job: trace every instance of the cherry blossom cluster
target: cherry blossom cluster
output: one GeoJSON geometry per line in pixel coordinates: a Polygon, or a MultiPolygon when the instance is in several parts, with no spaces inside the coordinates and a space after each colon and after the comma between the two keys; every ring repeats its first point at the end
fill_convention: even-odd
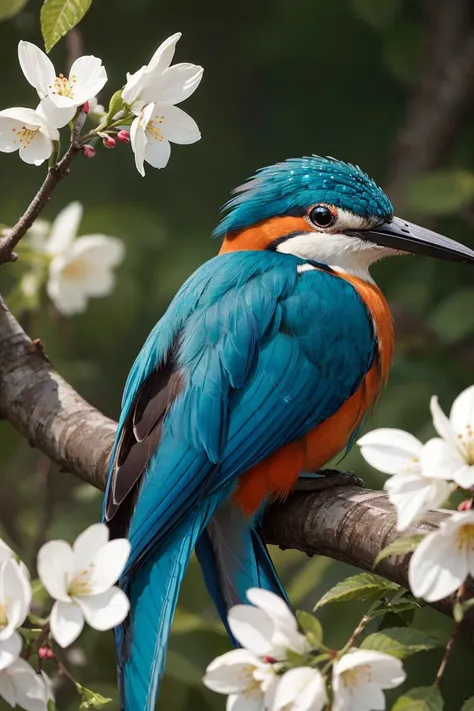
{"type": "Polygon", "coordinates": [[[254,588],[248,590],[247,597],[251,605],[235,605],[228,613],[229,630],[242,648],[230,651],[215,659],[208,667],[203,681],[206,686],[215,692],[227,695],[227,711],[321,711],[327,707],[331,696],[331,711],[362,711],[385,708],[384,689],[395,688],[404,682],[406,677],[401,661],[393,656],[376,650],[348,648],[336,653],[318,655],[307,637],[299,631],[297,620],[284,601],[272,592],[254,588]]]}
{"type": "Polygon", "coordinates": [[[432,397],[430,404],[434,427],[438,435],[424,444],[408,432],[396,429],[377,429],[363,436],[358,442],[363,456],[369,464],[381,472],[391,475],[385,484],[389,499],[397,511],[397,528],[403,532],[424,513],[443,504],[456,490],[466,497],[458,511],[440,525],[439,529],[425,536],[416,549],[410,561],[409,572],[410,587],[414,595],[429,602],[438,601],[456,592],[463,584],[469,575],[474,575],[474,513],[471,509],[471,501],[474,488],[474,385],[465,390],[455,399],[448,418],[440,407],[437,396],[432,397]]]}
{"type": "Polygon", "coordinates": [[[39,166],[48,159],[54,163],[59,149],[59,130],[69,124],[73,126],[72,134],[86,157],[93,157],[95,153],[94,142],[101,139],[105,147],[112,148],[116,145],[115,135],[123,143],[129,142],[134,153],[136,166],[141,176],[145,175],[144,162],[156,168],[165,168],[170,157],[171,143],[190,144],[201,139],[197,123],[177,105],[190,96],[199,85],[203,72],[202,67],[189,63],[171,64],[180,33],[176,33],[165,41],[156,51],[148,64],[132,74],[128,74],[124,87],[113,95],[107,112],[97,104],[96,96],[107,83],[107,73],[100,59],[91,55],[79,57],[72,65],[68,76],[58,73],[48,56],[39,48],[30,42],[20,41],[18,48],[19,63],[25,77],[38,93],[39,102],[36,108],[13,107],[0,111],[0,151],[8,153],[18,151],[21,159],[27,163],[39,166]],[[99,117],[99,125],[82,137],[76,120],[81,113],[93,113],[99,117]]]}
{"type": "Polygon", "coordinates": [[[121,623],[129,612],[129,602],[124,592],[115,585],[124,568],[130,553],[130,543],[125,539],[109,540],[109,532],[104,524],[94,524],[79,535],[72,547],[66,541],[54,540],[43,545],[38,554],[37,567],[41,584],[54,601],[49,617],[38,628],[38,618],[29,612],[32,605],[32,588],[29,571],[6,544],[0,540],[0,696],[12,707],[18,706],[26,711],[47,711],[55,706],[51,681],[41,668],[42,660],[55,658],[54,643],[66,648],[78,638],[86,622],[96,630],[109,630],[121,623]],[[28,662],[34,657],[37,661],[35,670],[28,662]]]}

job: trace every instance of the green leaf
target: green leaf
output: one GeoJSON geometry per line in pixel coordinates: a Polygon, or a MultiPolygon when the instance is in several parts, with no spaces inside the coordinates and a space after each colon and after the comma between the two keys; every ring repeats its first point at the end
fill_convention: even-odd
{"type": "Polygon", "coordinates": [[[44,40],[46,51],[48,53],[61,38],[80,22],[90,7],[92,0],[44,0],[40,15],[41,19],[41,28],[44,40]]]}
{"type": "Polygon", "coordinates": [[[422,534],[415,534],[414,535],[398,538],[380,551],[375,560],[373,565],[373,569],[385,558],[391,555],[405,555],[406,553],[413,552],[419,543],[424,537],[422,534]]]}
{"type": "Polygon", "coordinates": [[[456,622],[459,623],[463,620],[465,613],[474,606],[474,598],[469,599],[463,602],[456,602],[453,609],[453,616],[456,622]]]}
{"type": "Polygon", "coordinates": [[[403,600],[395,604],[390,604],[384,605],[375,609],[374,611],[370,613],[370,618],[372,619],[376,617],[390,613],[399,614],[420,608],[420,604],[415,601],[403,600]]]}
{"type": "Polygon", "coordinates": [[[436,306],[429,319],[429,325],[443,343],[454,343],[467,337],[474,332],[474,320],[472,317],[472,312],[474,305],[474,287],[466,287],[454,291],[444,300],[436,306]]]}
{"type": "Polygon", "coordinates": [[[323,629],[319,620],[310,614],[304,611],[297,611],[296,615],[298,622],[302,629],[306,637],[313,648],[321,648],[323,640],[323,629]]]}
{"type": "Polygon", "coordinates": [[[402,659],[422,651],[428,651],[441,645],[440,641],[424,632],[415,629],[402,627],[395,627],[374,633],[365,638],[360,646],[361,648],[375,650],[389,654],[399,659],[402,659]]]}
{"type": "Polygon", "coordinates": [[[0,0],[0,20],[4,20],[9,19],[13,17],[21,11],[26,4],[28,0],[0,0]]]}
{"type": "Polygon", "coordinates": [[[458,169],[456,170],[445,170],[433,171],[418,177],[408,186],[407,201],[408,207],[417,212],[430,215],[443,215],[455,213],[474,199],[474,173],[458,169]]]}
{"type": "Polygon", "coordinates": [[[290,649],[286,649],[286,658],[290,665],[296,667],[305,666],[306,662],[305,656],[294,651],[290,649]]]}
{"type": "Polygon", "coordinates": [[[116,114],[123,109],[122,89],[118,89],[112,96],[110,100],[106,118],[107,126],[116,114]]]}
{"type": "Polygon", "coordinates": [[[47,711],[55,711],[56,707],[54,699],[50,698],[47,703],[47,711]]]}
{"type": "Polygon", "coordinates": [[[107,704],[113,699],[105,697],[98,693],[96,693],[76,682],[76,688],[81,697],[81,703],[79,707],[79,711],[83,711],[90,708],[100,709],[107,704]]]}
{"type": "Polygon", "coordinates": [[[466,700],[463,705],[461,709],[461,711],[474,711],[474,697],[470,697],[472,698],[466,700]]]}
{"type": "Polygon", "coordinates": [[[392,711],[443,711],[444,705],[442,697],[439,690],[435,687],[417,687],[407,692],[395,702],[392,711]]]}
{"type": "Polygon", "coordinates": [[[336,602],[342,602],[350,600],[361,600],[361,601],[377,599],[387,592],[394,592],[399,590],[400,586],[393,583],[385,579],[370,573],[363,573],[348,578],[342,581],[325,593],[316,605],[315,610],[326,604],[336,602]]]}

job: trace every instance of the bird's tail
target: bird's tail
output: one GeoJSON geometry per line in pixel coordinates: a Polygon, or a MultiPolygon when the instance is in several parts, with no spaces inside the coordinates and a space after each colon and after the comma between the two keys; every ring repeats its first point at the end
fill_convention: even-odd
{"type": "Polygon", "coordinates": [[[274,592],[280,596],[289,604],[287,596],[266,547],[258,520],[252,523],[234,506],[229,504],[216,512],[198,540],[196,550],[206,584],[229,635],[235,644],[227,623],[227,612],[231,606],[240,603],[247,603],[246,592],[250,587],[260,587],[274,592]]]}
{"type": "Polygon", "coordinates": [[[164,672],[168,640],[181,583],[197,539],[207,521],[209,510],[207,506],[186,518],[157,550],[151,552],[148,557],[128,579],[124,579],[123,586],[129,596],[131,604],[130,615],[122,626],[116,630],[116,645],[122,711],[154,711],[159,682],[164,672]]]}

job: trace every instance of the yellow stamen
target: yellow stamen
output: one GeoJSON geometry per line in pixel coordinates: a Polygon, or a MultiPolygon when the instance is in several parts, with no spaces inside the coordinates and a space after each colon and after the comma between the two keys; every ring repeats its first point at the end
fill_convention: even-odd
{"type": "Polygon", "coordinates": [[[147,124],[146,131],[150,133],[155,140],[162,142],[164,137],[160,126],[163,122],[164,118],[163,116],[158,116],[153,119],[147,124]]]}
{"type": "Polygon", "coordinates": [[[459,550],[469,550],[474,551],[474,524],[466,524],[460,528],[457,534],[457,538],[458,546],[459,550]]]}
{"type": "Polygon", "coordinates": [[[87,272],[87,268],[84,261],[77,259],[72,261],[65,267],[62,274],[72,279],[80,280],[85,276],[87,272]]]}
{"type": "Polygon", "coordinates": [[[72,99],[74,98],[74,87],[78,79],[73,75],[68,78],[64,77],[64,75],[60,74],[54,80],[54,90],[52,93],[72,99]]]}
{"type": "Polygon", "coordinates": [[[5,605],[0,605],[0,629],[6,627],[8,623],[8,620],[7,613],[5,605]]]}

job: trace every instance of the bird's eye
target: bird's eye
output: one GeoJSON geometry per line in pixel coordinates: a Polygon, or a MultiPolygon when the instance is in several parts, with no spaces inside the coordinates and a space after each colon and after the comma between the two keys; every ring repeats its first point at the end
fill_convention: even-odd
{"type": "Polygon", "coordinates": [[[326,228],[332,225],[337,217],[333,213],[330,208],[324,205],[318,205],[313,207],[309,214],[310,221],[314,224],[319,227],[326,228]]]}

